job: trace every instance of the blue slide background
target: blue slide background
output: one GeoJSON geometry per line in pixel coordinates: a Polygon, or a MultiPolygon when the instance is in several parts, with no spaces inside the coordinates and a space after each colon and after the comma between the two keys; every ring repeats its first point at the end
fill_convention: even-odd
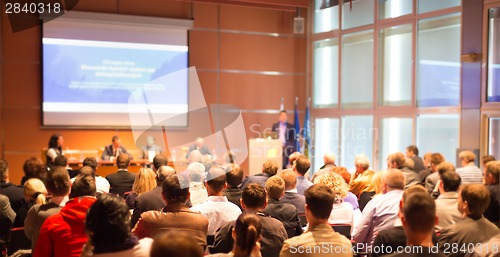
{"type": "MultiPolygon", "coordinates": [[[[132,83],[140,85],[147,83],[157,78],[188,67],[188,53],[163,50],[128,49],[118,48],[43,44],[43,102],[104,103],[114,103],[121,104],[128,103],[130,94],[133,90],[119,85],[123,83],[132,83]],[[130,78],[96,77],[94,70],[80,70],[81,65],[101,66],[103,60],[122,61],[130,61],[135,62],[135,67],[153,68],[157,70],[153,73],[143,73],[143,78],[130,78]],[[72,81],[113,83],[118,88],[98,89],[68,88],[72,81]]],[[[169,96],[168,99],[164,99],[164,104],[188,104],[188,87],[187,83],[171,83],[165,87],[165,92],[158,92],[158,94],[169,96]]]]}

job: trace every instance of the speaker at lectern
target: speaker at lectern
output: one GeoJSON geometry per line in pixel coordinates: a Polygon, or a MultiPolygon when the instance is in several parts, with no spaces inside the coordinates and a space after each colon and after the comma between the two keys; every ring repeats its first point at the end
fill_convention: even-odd
{"type": "Polygon", "coordinates": [[[275,160],[278,164],[278,167],[282,167],[283,156],[282,158],[283,145],[281,141],[277,139],[263,138],[259,138],[255,139],[249,139],[249,175],[253,175],[258,174],[262,172],[262,166],[265,161],[269,159],[275,160]]]}

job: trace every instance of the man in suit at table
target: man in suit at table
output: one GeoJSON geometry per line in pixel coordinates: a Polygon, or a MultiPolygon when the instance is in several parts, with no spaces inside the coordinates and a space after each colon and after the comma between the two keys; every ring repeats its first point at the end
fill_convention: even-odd
{"type": "Polygon", "coordinates": [[[128,172],[128,169],[130,161],[130,157],[127,154],[123,153],[118,156],[116,160],[116,164],[118,168],[118,172],[106,176],[107,181],[108,180],[111,187],[110,189],[110,193],[119,195],[121,198],[125,192],[131,191],[136,175],[133,173],[128,172]]]}
{"type": "Polygon", "coordinates": [[[286,168],[288,163],[288,156],[298,149],[295,149],[296,143],[296,134],[299,131],[295,131],[293,124],[287,122],[287,112],[284,110],[282,110],[279,115],[279,122],[273,124],[271,131],[278,132],[278,139],[282,142],[283,146],[283,168],[286,168]]]}
{"type": "Polygon", "coordinates": [[[132,157],[128,152],[125,147],[121,145],[121,139],[116,135],[112,137],[112,144],[109,145],[105,147],[101,157],[102,160],[109,160],[113,161],[116,158],[121,154],[125,154],[129,156],[130,160],[132,157]]]}

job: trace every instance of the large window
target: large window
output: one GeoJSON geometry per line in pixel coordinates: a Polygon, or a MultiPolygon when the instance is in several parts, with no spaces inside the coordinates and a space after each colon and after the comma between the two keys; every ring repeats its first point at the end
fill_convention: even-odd
{"type": "Polygon", "coordinates": [[[403,25],[401,26],[393,27],[380,30],[379,43],[379,60],[380,64],[379,81],[380,90],[379,91],[379,104],[392,106],[407,105],[411,105],[412,71],[412,25],[403,25]]]}
{"type": "Polygon", "coordinates": [[[314,159],[313,170],[315,171],[319,169],[323,164],[323,157],[325,153],[333,152],[337,156],[339,156],[339,137],[340,139],[339,130],[339,119],[331,118],[319,118],[315,119],[314,130],[315,145],[314,146],[314,159]]]}
{"type": "Polygon", "coordinates": [[[369,157],[372,157],[373,137],[377,134],[373,126],[373,116],[345,116],[342,118],[341,141],[341,156],[340,165],[344,166],[350,169],[354,167],[354,160],[357,154],[365,154],[369,157]]]}
{"type": "Polygon", "coordinates": [[[413,13],[412,12],[413,2],[408,0],[387,0],[383,1],[379,1],[379,19],[392,18],[393,18],[409,14],[413,13]]]}
{"type": "Polygon", "coordinates": [[[375,23],[374,22],[374,0],[357,0],[351,2],[349,1],[345,1],[342,10],[342,27],[344,30],[347,29],[375,23]],[[350,7],[352,3],[352,8],[350,7]]]}
{"type": "Polygon", "coordinates": [[[500,39],[500,7],[497,8],[492,8],[489,10],[488,25],[489,25],[488,32],[488,69],[487,92],[487,102],[500,102],[500,39]]]}
{"type": "Polygon", "coordinates": [[[338,63],[338,40],[334,38],[335,39],[331,39],[315,42],[314,63],[314,90],[313,105],[320,107],[324,107],[328,106],[333,107],[337,106],[338,102],[338,70],[339,72],[338,63]]]}
{"type": "Polygon", "coordinates": [[[339,29],[339,10],[338,1],[334,3],[336,1],[320,0],[315,0],[315,12],[314,17],[315,21],[314,32],[317,33],[326,32],[332,30],[339,29]]]}
{"type": "Polygon", "coordinates": [[[459,146],[458,142],[459,136],[459,115],[455,114],[426,114],[417,116],[417,145],[422,155],[427,152],[438,152],[444,155],[447,162],[455,163],[456,150],[459,146]]]}
{"type": "Polygon", "coordinates": [[[488,150],[489,154],[494,156],[497,157],[500,155],[500,118],[490,118],[489,121],[489,127],[488,132],[489,130],[488,145],[488,150]]]}
{"type": "Polygon", "coordinates": [[[379,168],[382,169],[388,168],[385,161],[390,154],[397,152],[404,152],[407,146],[412,145],[412,132],[413,124],[412,118],[384,118],[380,120],[379,140],[380,144],[379,155],[379,168]]]}
{"type": "Polygon", "coordinates": [[[370,30],[356,33],[348,34],[342,37],[342,67],[341,71],[342,99],[341,98],[342,108],[365,108],[373,106],[373,60],[374,55],[373,46],[373,31],[370,30]]]}
{"type": "Polygon", "coordinates": [[[459,102],[460,86],[460,14],[454,14],[441,17],[421,20],[418,24],[418,39],[417,43],[418,49],[417,53],[418,71],[418,83],[417,106],[421,107],[440,106],[458,106],[459,102]]]}
{"type": "Polygon", "coordinates": [[[439,10],[452,7],[458,6],[461,4],[461,0],[418,0],[418,9],[419,13],[423,13],[428,12],[439,10]]]}

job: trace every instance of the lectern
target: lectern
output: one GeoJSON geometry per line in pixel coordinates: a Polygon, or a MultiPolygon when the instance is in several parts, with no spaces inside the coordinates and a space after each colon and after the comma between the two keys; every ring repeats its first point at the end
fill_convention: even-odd
{"type": "Polygon", "coordinates": [[[281,140],[275,139],[266,139],[259,138],[255,139],[249,139],[249,175],[254,175],[262,172],[262,166],[265,161],[269,159],[275,160],[278,164],[278,167],[282,168],[282,161],[283,163],[282,154],[283,148],[281,140]]]}

